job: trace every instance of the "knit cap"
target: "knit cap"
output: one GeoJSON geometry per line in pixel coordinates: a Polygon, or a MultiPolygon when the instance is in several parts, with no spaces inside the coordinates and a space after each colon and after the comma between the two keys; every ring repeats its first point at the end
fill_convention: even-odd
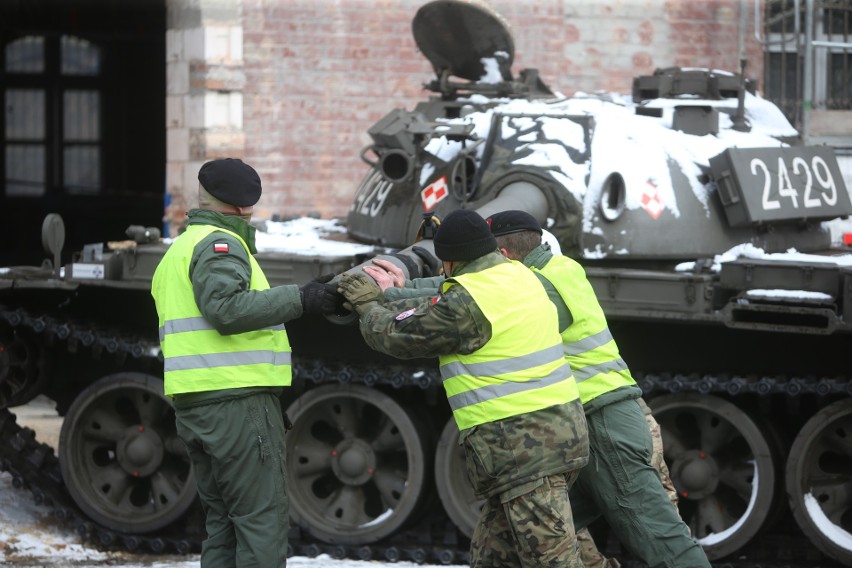
{"type": "Polygon", "coordinates": [[[233,158],[225,158],[210,161],[201,166],[198,175],[198,179],[204,189],[215,198],[227,204],[239,207],[247,207],[255,205],[259,200],[262,191],[260,177],[253,168],[239,159],[233,158]]]}
{"type": "Polygon", "coordinates": [[[497,243],[486,222],[480,215],[470,210],[460,209],[452,212],[442,221],[434,237],[434,247],[436,255],[439,259],[446,261],[463,261],[472,260],[491,252],[497,250],[497,243]]]}

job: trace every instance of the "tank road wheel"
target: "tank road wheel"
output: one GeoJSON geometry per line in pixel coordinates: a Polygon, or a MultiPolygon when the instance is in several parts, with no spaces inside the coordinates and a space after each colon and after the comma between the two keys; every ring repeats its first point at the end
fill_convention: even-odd
{"type": "Polygon", "coordinates": [[[465,457],[464,448],[458,445],[459,433],[457,425],[452,415],[444,428],[436,449],[435,470],[435,477],[437,488],[441,502],[450,519],[465,536],[471,538],[483,505],[483,500],[477,499],[466,473],[465,457]]]}
{"type": "Polygon", "coordinates": [[[357,385],[328,385],[311,390],[300,397],[286,411],[294,427],[287,435],[287,467],[290,513],[295,523],[320,540],[337,544],[363,544],[375,542],[401,528],[415,513],[424,490],[426,462],[421,432],[427,431],[414,422],[411,415],[393,399],[377,390],[357,385]]]}
{"type": "Polygon", "coordinates": [[[817,412],[803,427],[794,440],[790,450],[786,468],[786,485],[790,506],[797,523],[813,544],[827,555],[846,565],[852,565],[852,400],[846,399],[834,403],[817,412]]]}
{"type": "Polygon", "coordinates": [[[775,469],[769,445],[756,424],[738,407],[720,398],[690,393],[655,398],[649,403],[661,428],[665,455],[673,482],[679,494],[679,509],[682,517],[711,560],[721,558],[738,550],[753,538],[766,520],[771,508],[775,482],[775,469]]]}
{"type": "Polygon", "coordinates": [[[0,408],[19,406],[28,402],[41,392],[46,379],[46,374],[44,370],[44,359],[37,339],[24,329],[10,330],[0,327],[0,408]]]}
{"type": "Polygon", "coordinates": [[[143,533],[163,528],[183,515],[195,499],[196,489],[189,458],[183,444],[177,436],[173,408],[164,395],[162,381],[149,375],[128,372],[109,375],[92,384],[79,394],[66,413],[60,433],[59,454],[63,478],[70,494],[80,508],[95,521],[117,531],[129,533],[143,533]]]}

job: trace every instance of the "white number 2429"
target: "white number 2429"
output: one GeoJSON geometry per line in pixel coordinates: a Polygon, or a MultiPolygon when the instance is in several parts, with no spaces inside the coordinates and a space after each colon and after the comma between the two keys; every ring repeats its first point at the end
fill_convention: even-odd
{"type": "MultiPolygon", "coordinates": [[[[821,207],[823,200],[827,206],[834,206],[837,202],[837,188],[828,166],[824,159],[819,156],[814,156],[809,164],[801,157],[795,157],[792,161],[793,173],[797,175],[805,174],[805,183],[803,204],[805,208],[821,207]],[[818,186],[818,190],[814,190],[814,179],[818,186]]],[[[750,163],[751,174],[757,175],[759,171],[763,176],[763,182],[762,205],[765,210],[781,209],[781,201],[772,197],[772,177],[766,164],[762,159],[753,158],[750,163]]],[[[793,208],[799,208],[799,192],[791,183],[787,165],[783,158],[779,157],[777,172],[777,192],[779,196],[790,199],[793,208]]]]}

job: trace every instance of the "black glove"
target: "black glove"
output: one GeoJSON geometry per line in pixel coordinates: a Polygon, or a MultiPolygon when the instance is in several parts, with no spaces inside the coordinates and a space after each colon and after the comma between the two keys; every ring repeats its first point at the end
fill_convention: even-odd
{"type": "Polygon", "coordinates": [[[324,283],[319,280],[325,277],[321,277],[308,283],[300,288],[300,293],[302,304],[304,314],[330,314],[334,313],[342,302],[342,298],[337,292],[337,286],[324,283]]]}
{"type": "MultiPolygon", "coordinates": [[[[351,310],[343,307],[346,301],[342,294],[341,295],[337,289],[337,281],[330,285],[334,293],[335,306],[332,312],[325,312],[328,313],[333,313],[340,314],[351,310]]],[[[337,275],[333,273],[326,274],[316,277],[310,282],[317,282],[323,284],[327,284],[333,280],[337,275]]]]}
{"type": "Polygon", "coordinates": [[[439,269],[441,266],[441,262],[431,253],[426,249],[416,245],[411,248],[411,251],[423,261],[424,265],[422,271],[422,276],[425,278],[435,276],[439,273],[439,269]]]}

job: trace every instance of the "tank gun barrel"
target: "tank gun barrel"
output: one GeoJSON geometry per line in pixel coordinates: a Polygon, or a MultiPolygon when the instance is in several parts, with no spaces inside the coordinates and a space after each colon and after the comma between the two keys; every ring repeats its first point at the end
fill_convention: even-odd
{"type": "MultiPolygon", "coordinates": [[[[348,273],[363,272],[364,267],[372,264],[374,259],[383,259],[400,268],[407,280],[438,275],[441,262],[435,254],[433,241],[434,233],[441,221],[427,211],[417,234],[415,243],[393,254],[380,254],[344,272],[348,273]]],[[[544,227],[548,212],[548,204],[546,196],[539,188],[530,182],[519,181],[510,184],[493,200],[476,209],[477,213],[486,218],[498,212],[508,210],[522,210],[532,214],[544,227]]],[[[335,323],[348,324],[358,320],[354,313],[347,313],[330,316],[329,320],[335,323]]],[[[331,282],[338,281],[342,274],[335,277],[331,282]]]]}
{"type": "MultiPolygon", "coordinates": [[[[436,274],[434,268],[440,265],[440,261],[434,255],[433,237],[440,220],[427,212],[413,244],[393,254],[381,254],[344,272],[347,273],[363,271],[363,267],[372,264],[372,260],[376,258],[388,260],[403,269],[407,279],[432,276],[436,274]]],[[[519,181],[508,185],[495,199],[474,210],[485,218],[501,211],[512,210],[522,210],[532,215],[544,226],[548,213],[548,204],[545,194],[531,182],[519,181]]]]}

